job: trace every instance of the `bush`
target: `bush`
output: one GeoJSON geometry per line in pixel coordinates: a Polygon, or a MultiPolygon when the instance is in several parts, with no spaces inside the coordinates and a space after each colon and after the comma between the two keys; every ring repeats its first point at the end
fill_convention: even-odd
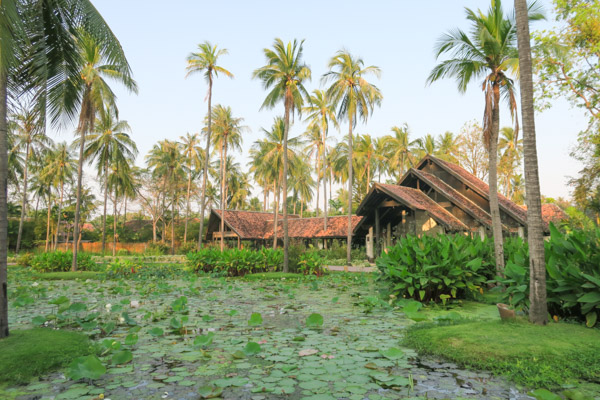
{"type": "Polygon", "coordinates": [[[276,250],[264,248],[258,251],[245,249],[228,249],[222,252],[218,249],[214,248],[206,248],[196,252],[187,253],[187,265],[189,269],[195,272],[201,272],[214,273],[226,276],[243,276],[250,273],[276,271],[280,270],[283,263],[283,252],[280,250],[276,250]]]}
{"type": "MultiPolygon", "coordinates": [[[[72,252],[55,251],[51,252],[41,253],[32,258],[31,265],[32,268],[40,272],[58,272],[71,270],[73,256],[72,252]]],[[[85,271],[90,271],[97,270],[98,267],[90,254],[79,252],[77,258],[78,270],[85,271]]]]}
{"type": "Polygon", "coordinates": [[[16,258],[16,264],[23,267],[30,267],[32,262],[35,256],[31,253],[20,253],[16,258]]]}
{"type": "Polygon", "coordinates": [[[299,272],[305,275],[313,275],[320,276],[324,274],[323,260],[319,254],[315,252],[306,252],[300,256],[298,264],[298,272],[299,272]]]}
{"type": "Polygon", "coordinates": [[[148,245],[147,249],[144,254],[147,255],[165,255],[170,254],[171,248],[170,246],[164,243],[156,242],[157,243],[150,242],[148,245]]]}
{"type": "Polygon", "coordinates": [[[295,273],[299,272],[300,262],[302,255],[305,253],[306,249],[304,245],[300,243],[296,243],[292,244],[290,243],[288,250],[288,264],[289,272],[295,273]]]}
{"type": "Polygon", "coordinates": [[[185,255],[196,250],[198,246],[199,245],[195,242],[185,242],[177,249],[176,253],[185,255]]]}
{"type": "Polygon", "coordinates": [[[106,267],[106,277],[109,279],[127,278],[146,279],[152,278],[155,279],[171,279],[179,277],[186,274],[186,272],[181,266],[176,264],[158,265],[150,265],[144,264],[138,260],[116,259],[106,267]]]}
{"type": "MultiPolygon", "coordinates": [[[[563,234],[551,223],[550,227],[551,235],[550,240],[545,242],[546,278],[548,310],[551,314],[564,318],[572,318],[585,321],[588,326],[594,326],[600,312],[600,228],[589,230],[577,230],[563,234]]],[[[529,267],[527,245],[523,243],[521,252],[509,257],[503,277],[496,277],[497,283],[508,288],[503,294],[503,300],[518,309],[527,310],[529,306],[529,267]]]]}
{"type": "Polygon", "coordinates": [[[412,298],[419,301],[425,301],[444,302],[450,298],[464,298],[474,292],[482,292],[482,287],[494,274],[493,249],[488,240],[482,241],[478,238],[473,239],[462,235],[451,236],[447,235],[430,236],[426,235],[419,237],[410,235],[402,238],[395,246],[389,248],[376,260],[376,264],[382,274],[380,279],[389,283],[392,294],[399,298],[412,298]]]}

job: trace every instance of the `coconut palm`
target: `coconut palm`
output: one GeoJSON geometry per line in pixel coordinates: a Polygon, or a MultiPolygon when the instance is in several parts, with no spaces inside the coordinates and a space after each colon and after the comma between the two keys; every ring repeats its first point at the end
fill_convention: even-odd
{"type": "MultiPolygon", "coordinates": [[[[223,216],[227,205],[226,190],[226,177],[227,172],[226,167],[227,153],[229,149],[234,150],[241,150],[242,135],[248,128],[242,125],[243,119],[234,117],[230,107],[225,107],[221,105],[217,105],[213,111],[214,129],[213,144],[219,147],[220,151],[220,162],[221,202],[221,215],[223,216]]],[[[221,240],[220,242],[222,252],[224,249],[224,218],[222,216],[220,228],[221,240]]]]}
{"type": "Polygon", "coordinates": [[[267,95],[261,107],[271,109],[281,101],[284,105],[283,166],[283,180],[282,184],[283,194],[284,265],[282,270],[287,273],[289,269],[289,244],[287,199],[288,189],[287,185],[288,169],[288,154],[287,149],[290,124],[290,114],[301,112],[304,102],[304,98],[309,98],[308,93],[304,87],[304,82],[310,80],[311,72],[309,68],[302,60],[304,39],[299,42],[295,40],[285,45],[280,38],[274,40],[273,49],[263,49],[267,64],[253,72],[253,77],[261,80],[265,89],[270,91],[267,95]]]}
{"type": "MultiPolygon", "coordinates": [[[[198,45],[198,52],[192,53],[188,56],[186,70],[188,71],[186,77],[196,73],[203,73],[208,86],[207,139],[204,154],[210,155],[210,145],[212,138],[212,93],[213,79],[221,73],[229,78],[233,78],[233,74],[226,69],[217,64],[219,57],[228,54],[227,49],[219,49],[206,40],[204,43],[198,45]]],[[[202,246],[202,234],[204,222],[206,188],[207,184],[208,166],[210,161],[207,156],[204,162],[202,186],[200,222],[198,245],[199,250],[202,246]]]]}
{"type": "MultiPolygon", "coordinates": [[[[308,159],[303,159],[298,156],[298,162],[291,168],[292,172],[290,175],[291,183],[291,187],[293,191],[300,198],[300,218],[303,218],[304,205],[310,203],[313,198],[313,189],[316,185],[318,189],[318,185],[313,178],[311,172],[311,167],[308,159]]],[[[294,215],[295,213],[296,205],[297,201],[294,204],[294,215]]]]}
{"type": "Polygon", "coordinates": [[[360,194],[365,195],[368,191],[371,184],[373,174],[372,173],[376,168],[377,159],[379,156],[376,151],[375,146],[375,142],[371,136],[367,134],[359,135],[355,144],[354,155],[360,167],[357,172],[357,176],[358,180],[364,182],[364,185],[360,185],[362,189],[360,194]]]}
{"type": "Polygon", "coordinates": [[[107,173],[105,192],[111,191],[113,196],[113,245],[112,252],[113,258],[116,254],[117,240],[117,224],[118,220],[117,211],[117,204],[120,198],[125,198],[136,191],[135,184],[135,179],[131,164],[133,161],[124,157],[120,157],[115,153],[113,153],[114,157],[109,160],[109,169],[105,171],[107,173]]]}
{"type": "MultiPolygon", "coordinates": [[[[74,238],[79,236],[79,215],[83,170],[83,164],[85,156],[85,142],[88,134],[94,131],[97,113],[107,113],[113,110],[116,114],[115,96],[105,78],[109,78],[120,83],[128,90],[137,93],[137,85],[131,76],[131,70],[123,52],[109,52],[97,38],[84,32],[77,42],[80,54],[80,80],[76,88],[81,98],[80,112],[77,130],[79,137],[79,157],[77,187],[77,198],[74,219],[74,238]]],[[[74,239],[72,270],[77,270],[77,241],[74,239]]]]}
{"type": "MultiPolygon", "coordinates": [[[[369,75],[380,76],[380,69],[375,66],[364,67],[364,62],[361,58],[355,57],[345,50],[340,50],[328,63],[329,71],[323,77],[323,82],[331,82],[331,86],[327,89],[327,94],[338,109],[337,115],[338,119],[347,119],[349,124],[348,143],[348,159],[352,160],[353,140],[353,129],[356,125],[359,117],[365,122],[372,112],[375,105],[381,105],[382,95],[378,88],[365,79],[369,75]]],[[[348,169],[348,215],[347,260],[349,266],[351,262],[352,220],[352,192],[353,178],[352,163],[348,162],[348,169]]]]}
{"type": "Polygon", "coordinates": [[[321,140],[322,172],[316,171],[317,177],[317,211],[319,200],[319,174],[321,174],[323,181],[323,207],[324,229],[327,229],[327,172],[326,174],[327,146],[326,141],[330,122],[335,128],[339,129],[339,125],[335,113],[335,106],[325,91],[321,90],[314,90],[309,98],[309,104],[303,108],[303,112],[307,114],[306,120],[319,127],[321,131],[321,140]]]}
{"type": "Polygon", "coordinates": [[[39,115],[30,108],[21,108],[20,111],[12,116],[15,128],[16,140],[13,149],[20,149],[17,151],[23,151],[23,180],[21,214],[18,231],[15,253],[19,252],[23,226],[25,216],[27,207],[28,187],[28,177],[30,158],[36,156],[40,150],[46,148],[52,141],[46,135],[40,124],[39,115]]]}
{"type": "Polygon", "coordinates": [[[447,131],[436,139],[437,143],[436,144],[437,151],[436,156],[442,159],[453,163],[458,164],[457,156],[459,152],[459,146],[460,144],[458,136],[451,132],[447,131]]]}
{"type": "Polygon", "coordinates": [[[108,182],[109,178],[109,168],[113,165],[121,164],[128,160],[133,162],[138,152],[136,144],[127,132],[131,131],[130,127],[127,121],[119,120],[113,110],[108,109],[106,112],[100,113],[95,123],[94,132],[89,134],[86,139],[88,143],[85,148],[83,157],[91,163],[95,161],[98,175],[103,181],[104,199],[104,203],[102,223],[102,255],[105,251],[106,237],[106,219],[108,195],[110,191],[108,182]]]}
{"type": "Polygon", "coordinates": [[[186,136],[181,136],[180,139],[182,142],[182,148],[183,154],[186,160],[187,171],[188,177],[186,199],[186,207],[185,224],[183,240],[186,244],[187,240],[188,225],[190,208],[190,197],[193,172],[199,169],[201,165],[204,165],[204,153],[200,146],[200,138],[198,134],[191,134],[187,133],[186,136]]]}
{"type": "Polygon", "coordinates": [[[514,0],[515,7],[519,54],[520,71],[521,105],[523,123],[525,182],[527,190],[526,202],[527,206],[528,239],[530,259],[530,301],[529,318],[531,322],[541,325],[545,325],[547,321],[546,280],[546,273],[543,234],[543,221],[541,211],[541,204],[536,143],[532,72],[529,25],[528,21],[531,17],[531,10],[527,8],[526,0],[514,0]]]}
{"type": "MultiPolygon", "coordinates": [[[[317,177],[317,181],[318,183],[322,175],[321,167],[322,153],[322,144],[321,130],[317,124],[311,122],[302,136],[305,140],[304,152],[309,158],[314,158],[314,171],[317,177]]],[[[318,214],[319,200],[319,186],[317,183],[316,204],[316,211],[318,214]]]]}
{"type": "Polygon", "coordinates": [[[401,127],[395,126],[391,127],[392,135],[385,136],[385,142],[386,146],[389,150],[388,157],[391,170],[391,176],[398,182],[408,169],[414,165],[417,160],[414,154],[414,149],[418,144],[418,140],[410,141],[409,136],[409,129],[407,124],[405,124],[401,127]]]}
{"type": "MultiPolygon", "coordinates": [[[[428,84],[447,77],[456,78],[459,92],[464,93],[471,82],[475,79],[481,79],[485,98],[483,139],[489,154],[489,198],[493,229],[496,264],[497,269],[500,274],[504,267],[502,227],[499,210],[497,180],[497,149],[499,130],[500,97],[507,99],[509,109],[516,122],[516,103],[514,82],[508,75],[518,73],[519,60],[516,45],[516,29],[514,16],[505,16],[500,0],[492,0],[487,14],[466,8],[466,16],[471,25],[471,32],[468,34],[459,29],[448,32],[440,38],[436,46],[436,54],[438,58],[444,54],[450,54],[450,58],[434,67],[427,79],[428,84]]],[[[542,15],[534,13],[529,16],[533,19],[540,19],[542,15]]]]}

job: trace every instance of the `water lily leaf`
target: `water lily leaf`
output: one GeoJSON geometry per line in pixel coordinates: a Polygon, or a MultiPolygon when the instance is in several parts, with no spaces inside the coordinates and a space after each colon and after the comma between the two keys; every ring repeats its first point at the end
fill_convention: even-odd
{"type": "Polygon", "coordinates": [[[206,347],[213,343],[214,333],[210,332],[205,335],[200,335],[195,338],[194,343],[194,347],[206,347]]]}
{"type": "Polygon", "coordinates": [[[87,305],[83,303],[79,302],[75,302],[70,305],[68,311],[71,312],[76,313],[80,312],[88,310],[87,309],[87,305]]]}
{"type": "Polygon", "coordinates": [[[404,356],[404,352],[402,350],[393,347],[382,351],[379,352],[385,357],[391,360],[396,360],[401,358],[404,356]]]}
{"type": "Polygon", "coordinates": [[[46,322],[46,318],[42,316],[37,316],[32,319],[32,324],[37,325],[42,325],[46,322]]]}
{"type": "Polygon", "coordinates": [[[198,393],[202,399],[210,399],[220,397],[223,391],[223,389],[219,387],[215,386],[203,386],[198,389],[198,393]]]}
{"type": "Polygon", "coordinates": [[[530,394],[538,400],[559,400],[562,398],[558,395],[554,394],[549,391],[545,389],[538,389],[534,391],[530,393],[530,394]]]}
{"type": "Polygon", "coordinates": [[[236,359],[242,359],[246,358],[246,354],[241,350],[236,350],[232,355],[233,358],[236,359]]]}
{"type": "Polygon", "coordinates": [[[261,351],[261,348],[259,344],[254,342],[248,342],[243,351],[247,356],[249,356],[257,354],[261,351]]]}
{"type": "Polygon", "coordinates": [[[151,336],[156,337],[162,336],[164,333],[163,329],[156,327],[153,328],[148,331],[148,332],[151,336]]]}
{"type": "Polygon", "coordinates": [[[136,344],[138,342],[139,338],[137,334],[131,333],[126,336],[124,343],[126,345],[132,346],[136,344]]]}
{"type": "Polygon", "coordinates": [[[319,351],[315,349],[306,349],[299,351],[298,355],[302,357],[304,356],[308,356],[313,355],[318,353],[319,351]]]}
{"type": "Polygon", "coordinates": [[[57,298],[48,302],[48,304],[56,305],[60,305],[65,303],[69,301],[69,299],[65,296],[61,296],[57,298]]]}
{"type": "Polygon", "coordinates": [[[78,380],[84,378],[93,380],[99,378],[106,373],[106,368],[97,357],[93,355],[88,355],[90,356],[80,357],[74,360],[71,364],[69,368],[69,377],[74,380],[78,380]]]}
{"type": "Polygon", "coordinates": [[[131,351],[127,350],[123,350],[114,354],[111,360],[113,365],[114,364],[119,365],[128,363],[132,361],[133,357],[133,355],[131,351]]]}
{"type": "Polygon", "coordinates": [[[262,317],[260,313],[252,313],[250,318],[248,321],[248,325],[251,326],[258,326],[262,325],[263,321],[262,317]]]}
{"type": "Polygon", "coordinates": [[[317,313],[313,313],[307,318],[306,322],[306,326],[309,327],[321,327],[323,324],[323,316],[317,313]]]}

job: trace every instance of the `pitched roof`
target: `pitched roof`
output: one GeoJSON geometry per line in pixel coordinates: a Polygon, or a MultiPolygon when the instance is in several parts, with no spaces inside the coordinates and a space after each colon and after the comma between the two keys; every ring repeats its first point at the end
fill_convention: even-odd
{"type": "MultiPolygon", "coordinates": [[[[225,210],[225,224],[242,239],[273,239],[274,215],[272,212],[262,212],[231,210],[225,210]]],[[[290,238],[338,238],[347,236],[348,216],[332,216],[328,217],[327,230],[323,230],[323,218],[319,217],[311,218],[300,218],[296,215],[288,215],[288,232],[290,238]]],[[[278,218],[278,229],[277,233],[278,237],[283,237],[283,216],[280,214],[278,218]]],[[[352,228],[354,230],[362,218],[358,216],[352,216],[352,228]]],[[[221,214],[221,211],[213,209],[212,211],[218,219],[221,214]]]]}
{"type": "Polygon", "coordinates": [[[434,175],[421,170],[412,168],[408,171],[413,174],[425,182],[430,186],[446,197],[453,203],[484,225],[491,227],[492,223],[491,216],[477,205],[445,182],[434,175]]]}
{"type": "Polygon", "coordinates": [[[430,198],[425,194],[419,190],[407,187],[387,184],[375,183],[374,187],[379,189],[398,201],[413,209],[425,211],[437,222],[451,230],[458,231],[468,230],[467,226],[430,198]]]}
{"type": "MultiPolygon", "coordinates": [[[[489,200],[489,185],[461,167],[457,165],[440,159],[430,155],[428,155],[422,159],[416,167],[418,169],[428,160],[432,161],[475,191],[488,200],[489,200]]],[[[526,213],[524,209],[498,192],[499,206],[519,222],[524,225],[526,225],[526,213]]]]}
{"type": "Polygon", "coordinates": [[[555,223],[555,224],[567,219],[568,219],[568,215],[556,204],[552,203],[542,204],[542,217],[545,223],[548,224],[551,222],[555,223]]]}

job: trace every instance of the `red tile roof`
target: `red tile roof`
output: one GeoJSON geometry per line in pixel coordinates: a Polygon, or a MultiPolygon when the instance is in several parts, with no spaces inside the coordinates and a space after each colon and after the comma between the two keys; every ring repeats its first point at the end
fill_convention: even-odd
{"type": "MultiPolygon", "coordinates": [[[[546,231],[550,222],[557,224],[562,221],[568,219],[568,215],[555,203],[546,203],[542,205],[542,217],[546,226],[546,231]]],[[[526,212],[528,206],[524,205],[520,207],[522,207],[526,212]]]]}
{"type": "Polygon", "coordinates": [[[427,211],[433,218],[437,222],[443,225],[447,228],[454,231],[459,231],[468,230],[467,226],[438,204],[421,191],[416,189],[395,185],[375,183],[375,187],[380,189],[398,201],[413,209],[427,211]]]}

